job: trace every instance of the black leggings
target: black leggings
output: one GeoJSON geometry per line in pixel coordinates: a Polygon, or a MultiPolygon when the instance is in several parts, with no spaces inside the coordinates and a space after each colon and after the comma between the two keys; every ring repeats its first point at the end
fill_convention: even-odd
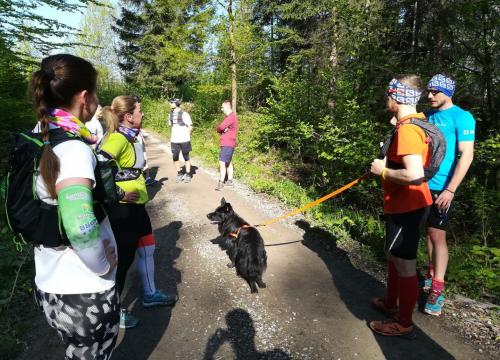
{"type": "Polygon", "coordinates": [[[144,204],[125,204],[122,203],[106,207],[117,245],[118,259],[116,278],[116,287],[120,295],[124,286],[127,273],[134,260],[139,240],[143,236],[148,235],[152,233],[152,228],[150,219],[144,204]]]}

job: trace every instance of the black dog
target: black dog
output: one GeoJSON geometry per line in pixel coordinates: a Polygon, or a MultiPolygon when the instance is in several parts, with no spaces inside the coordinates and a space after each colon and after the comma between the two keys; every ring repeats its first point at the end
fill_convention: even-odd
{"type": "Polygon", "coordinates": [[[265,288],[266,284],[262,281],[262,276],[267,266],[267,257],[263,240],[256,228],[251,226],[235,213],[230,204],[222,198],[220,206],[213,212],[207,215],[208,219],[217,224],[220,233],[219,244],[226,249],[231,261],[228,267],[236,267],[237,275],[246,280],[251,289],[251,293],[258,292],[256,284],[261,288],[265,288]]]}

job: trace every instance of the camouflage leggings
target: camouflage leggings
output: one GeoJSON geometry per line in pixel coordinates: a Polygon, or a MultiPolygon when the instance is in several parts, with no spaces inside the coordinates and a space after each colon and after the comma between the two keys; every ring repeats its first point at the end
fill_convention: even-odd
{"type": "Polygon", "coordinates": [[[92,360],[108,360],[111,356],[117,338],[119,327],[119,301],[115,287],[104,292],[85,294],[73,294],[65,295],[46,293],[38,289],[35,290],[35,298],[38,305],[44,312],[48,323],[53,328],[57,330],[66,348],[65,359],[92,360]]]}

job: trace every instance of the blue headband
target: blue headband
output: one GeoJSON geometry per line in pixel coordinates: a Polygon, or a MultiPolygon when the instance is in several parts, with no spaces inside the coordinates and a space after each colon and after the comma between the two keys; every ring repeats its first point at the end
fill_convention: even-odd
{"type": "Polygon", "coordinates": [[[433,89],[437,90],[441,92],[449,97],[452,97],[455,91],[455,87],[456,85],[455,81],[441,74],[436,74],[436,75],[432,77],[427,86],[428,89],[433,89]]]}
{"type": "Polygon", "coordinates": [[[399,103],[410,105],[416,105],[418,102],[422,93],[420,90],[411,87],[402,83],[396,79],[392,79],[388,86],[387,92],[390,97],[399,103]]]}

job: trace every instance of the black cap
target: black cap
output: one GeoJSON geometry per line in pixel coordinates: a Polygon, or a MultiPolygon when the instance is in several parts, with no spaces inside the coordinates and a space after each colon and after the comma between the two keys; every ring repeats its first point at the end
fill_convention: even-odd
{"type": "Polygon", "coordinates": [[[168,101],[171,103],[175,103],[176,106],[179,107],[181,103],[181,100],[177,98],[173,98],[168,101]]]}

